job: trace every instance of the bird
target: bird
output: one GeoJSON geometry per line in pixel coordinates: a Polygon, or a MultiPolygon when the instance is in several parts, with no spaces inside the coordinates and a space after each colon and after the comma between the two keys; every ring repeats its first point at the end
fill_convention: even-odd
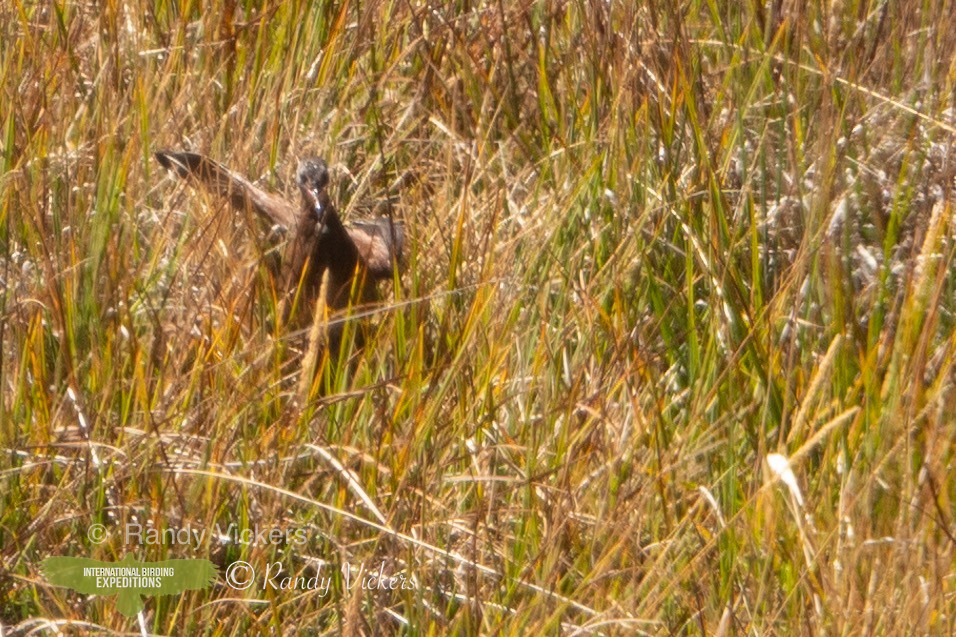
{"type": "Polygon", "coordinates": [[[344,225],[328,193],[330,179],[328,164],[318,157],[309,157],[299,162],[295,180],[302,200],[298,205],[277,194],[265,191],[222,164],[198,153],[166,150],[155,151],[155,157],[163,167],[225,199],[238,211],[252,210],[278,234],[287,237],[286,248],[275,280],[284,301],[285,324],[299,327],[312,323],[315,302],[321,293],[323,277],[328,277],[323,302],[330,312],[346,309],[351,303],[366,304],[379,300],[376,282],[393,279],[397,268],[401,267],[405,237],[404,224],[389,218],[358,220],[344,225]]]}

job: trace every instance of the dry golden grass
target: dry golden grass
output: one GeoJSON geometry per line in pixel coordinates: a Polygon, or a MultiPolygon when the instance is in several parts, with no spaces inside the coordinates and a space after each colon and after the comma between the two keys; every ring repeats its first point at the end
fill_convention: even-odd
{"type": "Polygon", "coordinates": [[[13,1],[0,8],[0,629],[4,635],[104,632],[170,634],[954,634],[956,299],[954,285],[954,15],[949,3],[693,3],[639,6],[630,2],[413,3],[59,3],[13,1]],[[304,339],[276,328],[277,297],[267,274],[266,229],[167,176],[151,156],[159,148],[195,149],[290,197],[298,157],[325,156],[336,175],[331,191],[345,218],[387,211],[408,225],[407,267],[385,306],[373,308],[366,348],[303,380],[293,352],[304,339]],[[130,551],[143,560],[202,557],[219,565],[221,580],[210,590],[150,599],[136,620],[116,613],[114,600],[82,596],[44,581],[38,564],[52,554],[119,560],[130,551]],[[293,577],[330,576],[328,591],[229,587],[225,568],[240,559],[261,574],[277,563],[293,577]],[[127,542],[126,524],[206,531],[196,546],[127,542]],[[354,586],[362,568],[402,578],[408,587],[385,591],[354,586]],[[291,532],[280,541],[235,541],[238,530],[291,532]]]}

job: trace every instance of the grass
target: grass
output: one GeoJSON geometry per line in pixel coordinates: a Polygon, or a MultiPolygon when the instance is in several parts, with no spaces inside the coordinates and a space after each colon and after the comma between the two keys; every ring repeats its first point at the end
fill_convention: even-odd
{"type": "Polygon", "coordinates": [[[956,438],[954,257],[953,38],[947,3],[711,3],[361,3],[39,3],[16,0],[0,9],[0,450],[0,629],[5,635],[146,631],[156,634],[953,634],[955,627],[953,442],[956,438]],[[297,157],[323,155],[335,170],[334,197],[348,219],[377,208],[405,221],[409,236],[406,270],[371,317],[366,349],[309,380],[295,363],[296,339],[275,326],[277,300],[265,266],[265,229],[168,177],[151,156],[159,148],[193,148],[290,197],[297,157]],[[118,560],[132,550],[140,560],[207,557],[221,569],[218,584],[206,591],[148,598],[139,619],[117,614],[114,599],[84,596],[47,583],[38,566],[50,554],[118,560]],[[227,587],[224,568],[238,559],[262,573],[277,562],[294,577],[330,576],[329,591],[227,587]],[[198,546],[127,542],[125,524],[208,532],[198,546]],[[389,591],[350,586],[362,566],[409,584],[389,591]],[[235,541],[239,530],[303,533],[277,541],[235,541]],[[90,539],[93,524],[104,524],[105,542],[90,539]]]}

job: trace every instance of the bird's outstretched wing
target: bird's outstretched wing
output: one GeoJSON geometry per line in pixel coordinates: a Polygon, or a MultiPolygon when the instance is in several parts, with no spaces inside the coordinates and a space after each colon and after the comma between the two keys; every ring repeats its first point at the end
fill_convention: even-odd
{"type": "Polygon", "coordinates": [[[275,224],[287,229],[294,228],[298,214],[298,207],[282,198],[259,188],[224,166],[202,155],[189,152],[164,151],[155,152],[155,156],[162,166],[177,173],[179,177],[192,179],[214,194],[227,198],[235,209],[242,211],[252,209],[270,224],[275,224]]]}
{"type": "Polygon", "coordinates": [[[393,222],[385,218],[371,221],[357,221],[346,226],[346,230],[354,243],[361,258],[364,262],[371,277],[377,279],[387,279],[392,277],[394,264],[401,263],[405,238],[404,224],[400,222],[393,222]]]}

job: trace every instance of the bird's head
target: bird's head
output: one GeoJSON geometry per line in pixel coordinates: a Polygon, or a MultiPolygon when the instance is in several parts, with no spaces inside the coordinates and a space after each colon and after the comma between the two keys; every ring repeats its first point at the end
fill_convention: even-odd
{"type": "Polygon", "coordinates": [[[318,158],[310,158],[300,161],[297,172],[297,183],[303,198],[304,205],[315,215],[320,223],[324,222],[328,199],[325,190],[329,182],[329,174],[326,162],[318,158]]]}

